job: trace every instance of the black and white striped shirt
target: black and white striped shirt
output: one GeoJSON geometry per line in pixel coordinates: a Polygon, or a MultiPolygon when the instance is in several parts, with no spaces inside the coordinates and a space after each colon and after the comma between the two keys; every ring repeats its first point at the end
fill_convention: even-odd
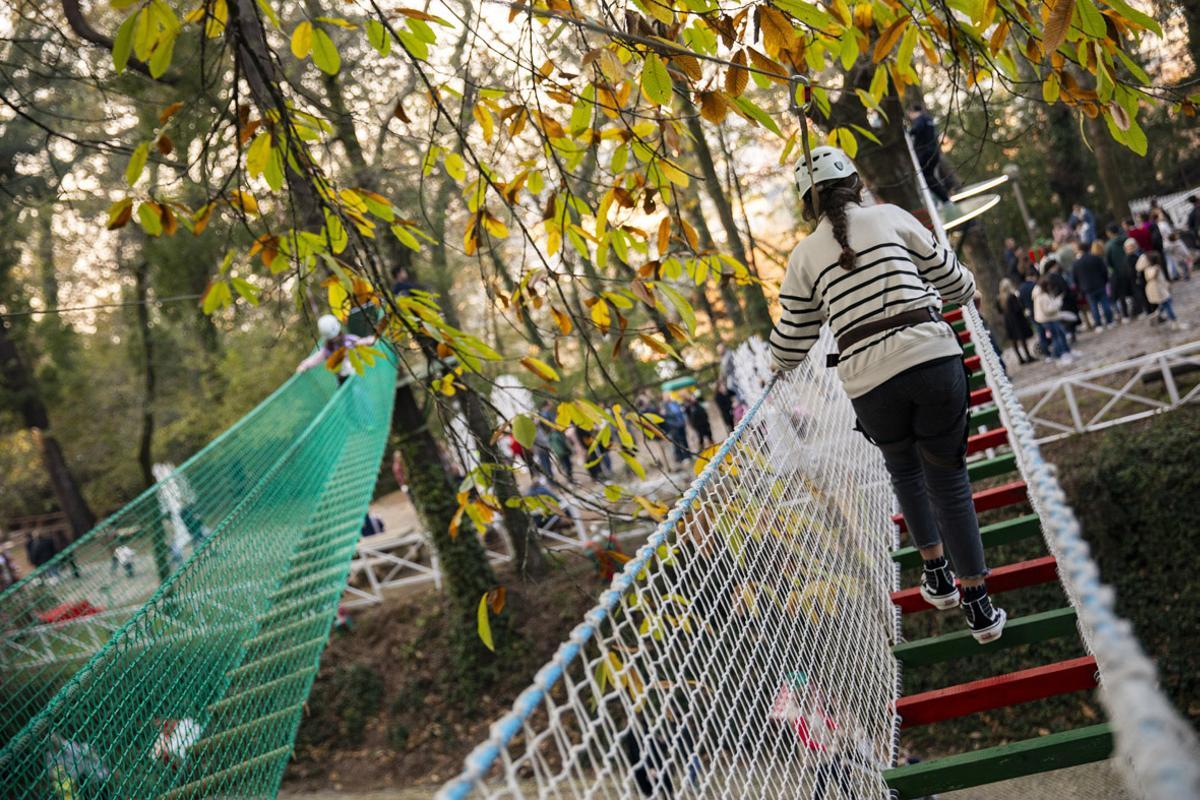
{"type": "MultiPolygon", "coordinates": [[[[849,243],[856,253],[856,268],[848,272],[837,263],[841,250],[833,236],[831,222],[823,218],[814,232],[799,243],[791,254],[780,294],[782,313],[770,336],[772,358],[779,369],[797,367],[818,339],[822,325],[827,323],[837,337],[863,324],[925,307],[940,308],[943,302],[967,303],[976,291],[974,277],[915,217],[895,205],[886,205],[846,207],[849,243]]],[[[956,336],[947,324],[931,322],[879,333],[857,343],[840,355],[838,374],[849,396],[859,397],[902,371],[926,362],[962,352],[956,336]]]]}

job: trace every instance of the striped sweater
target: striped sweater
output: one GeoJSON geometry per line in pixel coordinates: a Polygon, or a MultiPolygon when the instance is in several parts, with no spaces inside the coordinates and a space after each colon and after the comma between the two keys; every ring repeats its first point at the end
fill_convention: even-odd
{"type": "MultiPolygon", "coordinates": [[[[791,254],[780,294],[782,314],[769,339],[776,368],[786,370],[797,367],[818,339],[822,324],[828,324],[836,338],[860,325],[924,307],[940,308],[943,302],[963,303],[974,297],[974,277],[915,217],[895,205],[847,206],[848,242],[857,254],[856,269],[847,272],[837,262],[841,249],[833,237],[832,224],[824,217],[811,235],[799,242],[791,254]]],[[[962,354],[956,335],[947,323],[931,322],[877,333],[855,344],[839,355],[838,374],[849,397],[859,397],[906,369],[937,359],[962,354]]]]}

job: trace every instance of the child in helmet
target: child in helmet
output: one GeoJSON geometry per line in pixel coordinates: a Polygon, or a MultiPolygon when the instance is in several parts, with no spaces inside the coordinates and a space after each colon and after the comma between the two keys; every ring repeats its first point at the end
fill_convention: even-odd
{"type": "Polygon", "coordinates": [[[969,391],[957,335],[939,314],[942,302],[969,303],[975,292],[974,276],[911,214],[893,205],[862,206],[862,183],[852,160],[836,147],[817,147],[794,170],[807,219],[817,219],[816,229],[791,252],[780,296],[782,314],[770,337],[773,370],[789,370],[800,364],[818,339],[822,325],[828,324],[837,339],[839,354],[831,358],[857,415],[859,428],[880,449],[910,532],[925,561],[919,590],[926,601],[941,610],[962,606],[974,638],[982,644],[1000,638],[1006,619],[1005,611],[992,607],[986,588],[987,569],[965,461],[969,391]]]}
{"type": "MultiPolygon", "coordinates": [[[[359,337],[342,331],[342,324],[335,316],[326,314],[318,319],[318,329],[321,345],[317,351],[299,363],[296,369],[297,374],[323,363],[340,350],[358,346],[370,346],[376,342],[376,337],[359,337]]],[[[355,372],[348,358],[342,359],[338,373],[339,385],[355,372]]]]}

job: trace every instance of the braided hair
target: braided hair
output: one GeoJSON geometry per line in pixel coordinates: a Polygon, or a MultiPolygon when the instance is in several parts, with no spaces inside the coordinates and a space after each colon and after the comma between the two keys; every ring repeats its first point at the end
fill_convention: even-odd
{"type": "MultiPolygon", "coordinates": [[[[854,174],[844,178],[819,184],[815,188],[819,193],[820,208],[822,215],[830,219],[835,240],[841,247],[841,251],[838,262],[843,269],[850,271],[856,267],[856,253],[850,245],[848,239],[848,223],[845,211],[847,205],[860,203],[863,186],[859,175],[854,174]]],[[[817,216],[812,207],[812,189],[803,196],[803,215],[806,220],[816,220],[817,216]]]]}

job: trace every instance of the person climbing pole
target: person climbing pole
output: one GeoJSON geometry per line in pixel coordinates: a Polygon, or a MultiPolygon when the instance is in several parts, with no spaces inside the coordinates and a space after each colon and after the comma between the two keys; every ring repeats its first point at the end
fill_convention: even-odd
{"type": "MultiPolygon", "coordinates": [[[[318,319],[318,332],[321,344],[318,350],[300,362],[296,369],[297,374],[325,362],[335,354],[352,347],[373,345],[377,338],[372,336],[359,337],[349,333],[343,332],[341,323],[335,316],[326,314],[318,319]]],[[[339,385],[355,372],[349,359],[344,354],[338,369],[338,379],[339,385]]]]}
{"type": "Polygon", "coordinates": [[[858,428],[880,450],[913,540],[925,561],[919,593],[940,611],[962,606],[973,637],[982,644],[1000,638],[1007,618],[1005,611],[991,605],[986,586],[987,568],[965,460],[969,390],[957,335],[939,313],[942,302],[969,303],[975,292],[975,278],[910,213],[890,204],[863,206],[863,185],[852,159],[835,147],[816,147],[796,165],[795,176],[806,219],[817,221],[815,230],[792,250],[780,295],[782,315],[769,336],[774,371],[787,371],[799,366],[818,339],[822,324],[828,323],[837,339],[839,354],[830,357],[858,418],[858,428]]]}

